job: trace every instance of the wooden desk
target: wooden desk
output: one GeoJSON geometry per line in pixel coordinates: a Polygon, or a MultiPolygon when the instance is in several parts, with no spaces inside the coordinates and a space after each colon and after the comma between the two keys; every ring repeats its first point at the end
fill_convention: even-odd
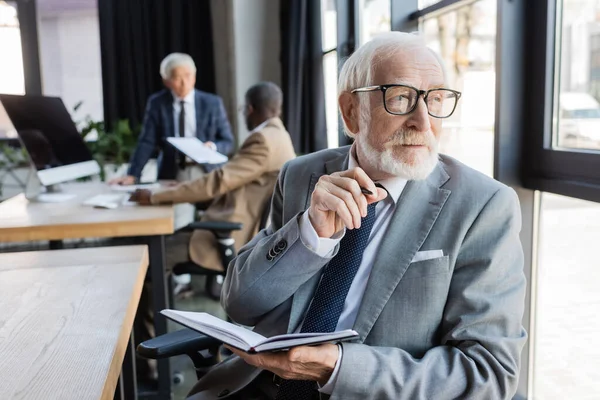
{"type": "Polygon", "coordinates": [[[115,247],[0,254],[0,364],[0,399],[113,399],[130,335],[148,264],[148,252],[146,246],[115,247]]]}
{"type": "Polygon", "coordinates": [[[30,201],[21,194],[0,203],[0,242],[12,242],[46,240],[59,240],[73,238],[147,236],[172,234],[174,230],[174,215],[173,206],[162,206],[144,207],[132,205],[125,205],[115,209],[100,209],[81,204],[84,200],[96,194],[110,192],[110,188],[106,184],[96,183],[84,183],[63,185],[63,192],[71,194],[76,194],[75,198],[59,203],[45,203],[30,201]]]}
{"type": "MultiPolygon", "coordinates": [[[[62,188],[65,193],[77,194],[75,198],[59,203],[45,203],[30,201],[21,194],[0,203],[0,242],[14,242],[44,240],[51,241],[74,238],[115,237],[146,237],[149,248],[150,274],[153,284],[152,293],[156,336],[167,333],[167,322],[165,317],[159,314],[160,310],[168,308],[168,294],[165,277],[164,235],[174,234],[174,206],[147,206],[125,205],[115,209],[99,209],[81,204],[84,200],[96,194],[110,192],[110,188],[103,183],[91,183],[63,184],[62,188]]],[[[168,398],[170,394],[170,375],[169,360],[158,360],[159,384],[159,398],[168,398]]]]}

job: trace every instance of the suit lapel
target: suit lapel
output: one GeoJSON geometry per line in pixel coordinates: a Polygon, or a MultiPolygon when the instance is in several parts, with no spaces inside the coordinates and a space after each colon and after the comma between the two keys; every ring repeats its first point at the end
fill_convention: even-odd
{"type": "Polygon", "coordinates": [[[427,179],[422,181],[409,181],[398,202],[386,234],[379,247],[354,327],[360,336],[358,341],[363,342],[369,333],[391,295],[402,278],[415,254],[425,241],[443,206],[450,194],[449,190],[439,188],[450,178],[439,162],[437,167],[427,179]]]}
{"type": "Polygon", "coordinates": [[[205,112],[204,115],[200,110],[207,110],[203,103],[203,99],[200,92],[194,88],[195,94],[195,101],[196,123],[196,135],[199,139],[205,141],[209,139],[200,136],[200,132],[205,132],[205,125],[207,120],[205,112]]]}
{"type": "MultiPolygon", "coordinates": [[[[309,305],[315,290],[321,278],[321,274],[316,274],[312,278],[299,287],[293,297],[292,305],[290,313],[290,318],[288,326],[288,332],[294,332],[298,327],[305,312],[309,305]]],[[[329,161],[325,165],[325,171],[320,173],[314,173],[310,176],[310,180],[306,197],[304,210],[308,209],[310,203],[310,199],[315,186],[319,179],[324,174],[330,174],[334,172],[345,170],[347,168],[349,156],[346,150],[337,157],[329,161]]]]}
{"type": "Polygon", "coordinates": [[[173,97],[170,91],[167,91],[167,95],[165,97],[162,105],[165,124],[164,123],[165,130],[164,135],[167,137],[174,137],[175,135],[174,124],[174,120],[173,97]]]}

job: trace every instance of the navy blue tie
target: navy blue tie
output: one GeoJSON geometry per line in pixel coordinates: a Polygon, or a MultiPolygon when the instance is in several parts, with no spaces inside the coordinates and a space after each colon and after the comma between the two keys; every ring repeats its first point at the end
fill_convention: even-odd
{"type": "MultiPolygon", "coordinates": [[[[349,289],[361,263],[364,251],[368,243],[368,239],[375,221],[375,203],[368,205],[367,216],[361,219],[361,225],[360,229],[347,230],[345,235],[340,242],[340,246],[337,254],[326,266],[321,279],[310,306],[306,313],[301,332],[333,332],[336,327],[344,305],[349,289]]],[[[317,386],[315,382],[311,381],[289,380],[283,380],[277,393],[276,400],[302,400],[315,398],[317,386]]]]}

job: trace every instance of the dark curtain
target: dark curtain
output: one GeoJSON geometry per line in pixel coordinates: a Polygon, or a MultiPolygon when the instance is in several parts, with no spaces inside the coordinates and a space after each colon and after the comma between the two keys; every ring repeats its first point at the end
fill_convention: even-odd
{"type": "Polygon", "coordinates": [[[191,55],[197,65],[197,80],[196,87],[201,90],[214,93],[215,89],[215,76],[213,55],[212,22],[209,0],[98,0],[101,48],[104,106],[105,122],[110,126],[119,119],[128,118],[132,126],[138,125],[142,119],[147,99],[151,94],[164,88],[159,71],[160,62],[168,54],[174,52],[183,52],[191,55]]]}
{"type": "Polygon", "coordinates": [[[327,148],[327,137],[325,111],[325,100],[322,55],[321,24],[321,9],[320,0],[280,0],[282,87],[284,96],[283,119],[287,129],[291,136],[296,152],[304,154],[327,148]]]}

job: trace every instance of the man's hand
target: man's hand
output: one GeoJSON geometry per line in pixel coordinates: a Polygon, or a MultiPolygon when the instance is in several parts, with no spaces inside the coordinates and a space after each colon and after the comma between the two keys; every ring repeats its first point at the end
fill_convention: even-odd
{"type": "Polygon", "coordinates": [[[127,175],[127,176],[116,178],[113,179],[108,182],[110,185],[116,184],[123,185],[131,185],[135,184],[136,180],[137,179],[133,176],[127,175]]]}
{"type": "Polygon", "coordinates": [[[326,384],[330,377],[335,367],[338,357],[339,350],[337,345],[333,344],[324,344],[316,346],[299,346],[283,352],[267,352],[256,354],[251,354],[226,346],[229,349],[249,364],[262,369],[270,371],[284,379],[317,381],[322,386],[326,384]]]}
{"type": "Polygon", "coordinates": [[[213,142],[209,141],[208,141],[203,143],[205,147],[207,147],[215,151],[217,150],[217,149],[216,145],[213,142]]]}
{"type": "Polygon", "coordinates": [[[317,183],[312,194],[310,206],[308,210],[310,222],[320,238],[329,238],[344,228],[353,229],[360,227],[361,218],[367,215],[367,205],[384,199],[388,194],[384,189],[376,187],[374,183],[360,167],[349,170],[322,176],[317,183]],[[371,191],[372,195],[362,194],[361,187],[371,191]]]}
{"type": "Polygon", "coordinates": [[[139,189],[132,193],[132,194],[129,200],[129,201],[136,202],[141,205],[151,205],[151,199],[152,193],[150,190],[144,189],[139,189]]]}

